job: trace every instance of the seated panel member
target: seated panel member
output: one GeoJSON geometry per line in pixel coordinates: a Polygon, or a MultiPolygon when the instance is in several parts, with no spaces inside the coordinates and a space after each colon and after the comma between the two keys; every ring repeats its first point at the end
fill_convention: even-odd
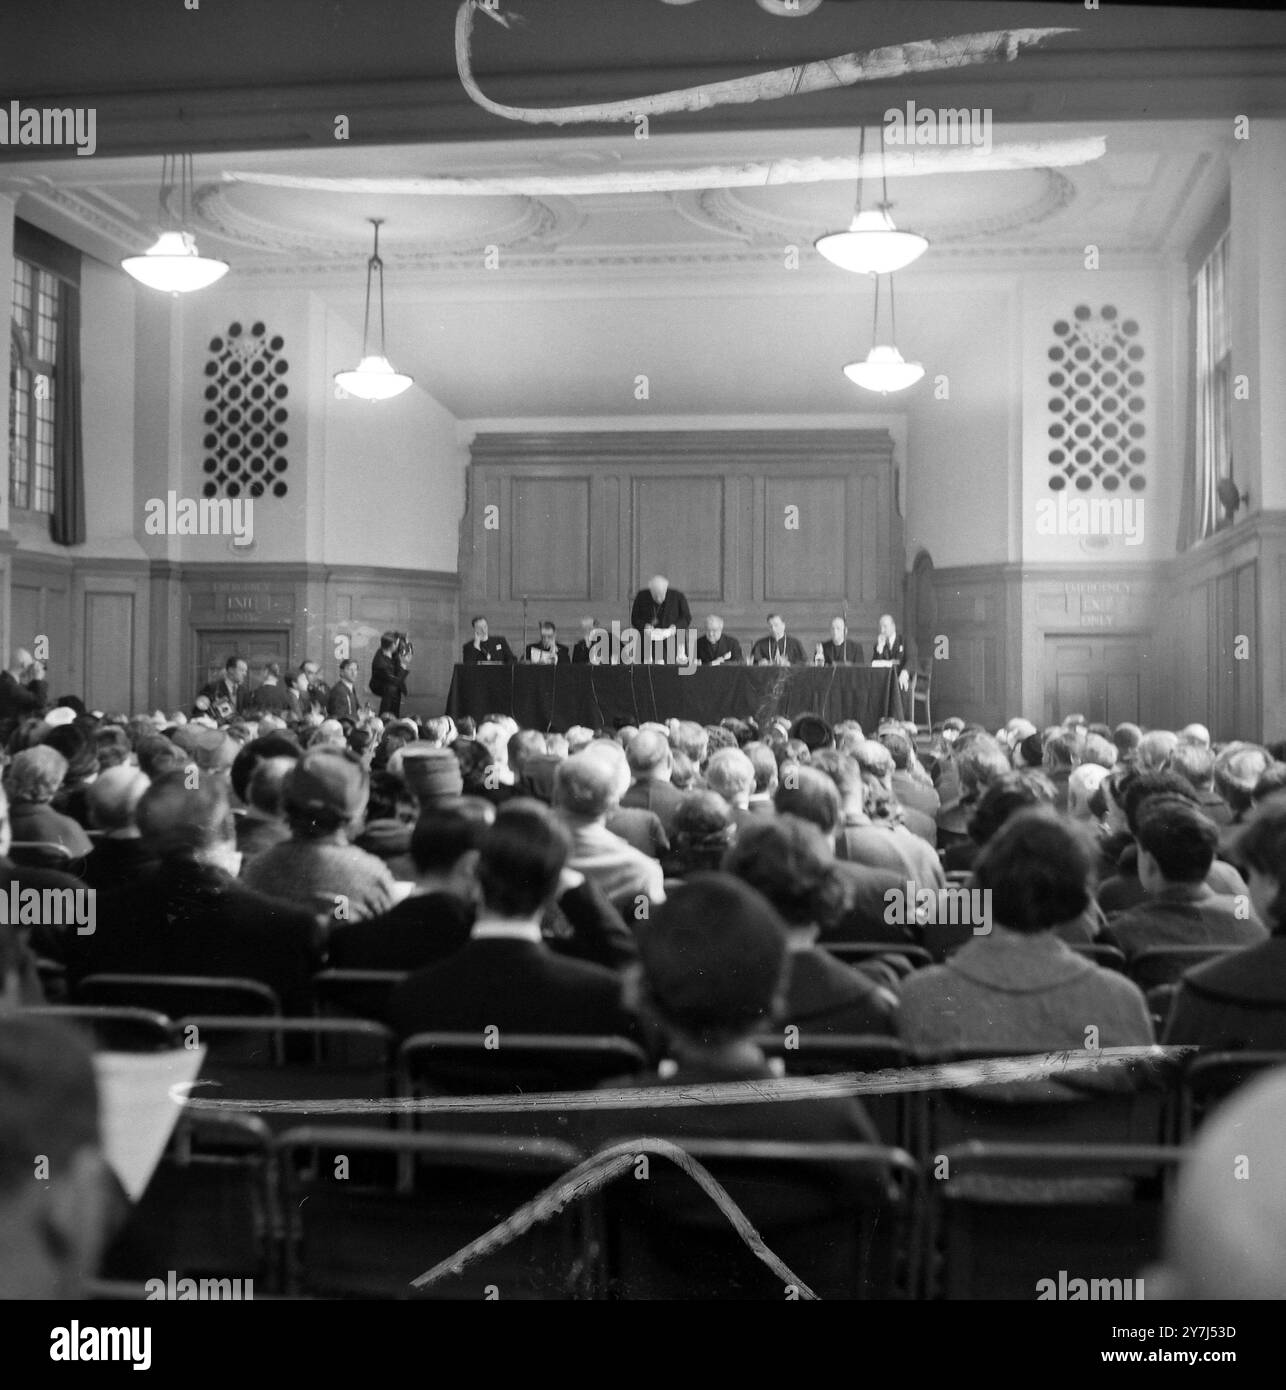
{"type": "Polygon", "coordinates": [[[691,625],[691,614],[687,598],[682,592],[670,587],[668,579],[660,574],[651,578],[646,588],[639,591],[633,602],[631,610],[631,626],[644,637],[644,660],[659,663],[666,659],[666,642],[677,642],[681,633],[685,636],[691,625]],[[650,650],[646,638],[646,631],[650,627],[652,639],[650,650]]]}
{"type": "Polygon", "coordinates": [[[569,664],[570,654],[566,645],[556,642],[556,626],[551,620],[542,620],[539,626],[541,638],[535,643],[528,644],[524,652],[524,660],[533,664],[569,664]]]}
{"type": "Polygon", "coordinates": [[[897,669],[899,684],[904,691],[909,687],[909,675],[906,669],[906,655],[904,639],[897,633],[892,615],[884,614],[879,621],[879,632],[872,652],[872,661],[892,661],[897,669]]]}
{"type": "Polygon", "coordinates": [[[473,632],[473,639],[464,645],[462,653],[462,663],[467,664],[490,662],[513,663],[516,659],[506,640],[503,636],[490,637],[487,618],[477,615],[471,621],[473,632]]]}
{"type": "Polygon", "coordinates": [[[786,623],[780,614],[774,613],[767,616],[771,635],[756,640],[751,649],[752,663],[756,665],[779,665],[806,664],[807,658],[803,647],[799,640],[786,634],[786,623]]]}
{"type": "Polygon", "coordinates": [[[846,622],[842,616],[835,616],[831,622],[831,639],[820,645],[825,665],[837,665],[860,664],[864,661],[861,644],[847,637],[846,622]]]}
{"type": "Polygon", "coordinates": [[[606,636],[606,629],[598,625],[594,616],[584,616],[581,620],[581,636],[572,647],[571,660],[573,664],[608,664],[600,659],[602,652],[600,638],[599,642],[599,651],[595,650],[595,641],[599,634],[606,636]]]}
{"type": "Polygon", "coordinates": [[[702,665],[745,664],[742,650],[737,639],[724,633],[724,623],[721,615],[709,614],[706,620],[706,633],[697,641],[697,660],[702,665]]]}

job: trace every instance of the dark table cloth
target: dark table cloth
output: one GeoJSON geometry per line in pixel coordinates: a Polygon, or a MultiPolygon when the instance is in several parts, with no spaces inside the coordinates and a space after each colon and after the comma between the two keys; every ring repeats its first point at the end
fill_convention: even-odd
{"type": "Polygon", "coordinates": [[[761,723],[779,714],[792,718],[807,712],[821,714],[830,724],[855,718],[868,733],[885,717],[904,718],[896,671],[890,668],[848,667],[700,667],[685,676],[679,667],[636,665],[478,666],[455,665],[446,710],[453,718],[499,713],[509,714],[524,728],[563,731],[576,724],[594,728],[675,717],[709,725],[729,716],[754,718],[761,723]]]}

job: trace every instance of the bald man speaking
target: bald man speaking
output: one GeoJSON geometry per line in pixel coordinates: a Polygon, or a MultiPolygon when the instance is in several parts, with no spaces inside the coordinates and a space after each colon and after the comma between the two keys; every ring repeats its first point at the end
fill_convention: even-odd
{"type": "Polygon", "coordinates": [[[684,593],[670,587],[668,579],[660,574],[651,578],[647,587],[639,591],[634,600],[631,611],[631,626],[643,636],[644,659],[654,663],[664,663],[666,659],[666,643],[672,654],[686,638],[691,622],[691,612],[684,593]]]}

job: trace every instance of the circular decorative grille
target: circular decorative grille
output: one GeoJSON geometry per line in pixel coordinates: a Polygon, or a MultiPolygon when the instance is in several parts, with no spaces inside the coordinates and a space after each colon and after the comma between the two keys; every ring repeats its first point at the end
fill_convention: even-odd
{"type": "Polygon", "coordinates": [[[204,497],[286,497],[288,489],[286,477],[288,462],[284,452],[290,440],[287,431],[288,362],[281,354],[285,343],[281,336],[269,337],[262,321],[252,324],[247,334],[240,322],[233,322],[224,335],[212,337],[205,369],[203,457],[204,484],[202,490],[204,497]]]}
{"type": "Polygon", "coordinates": [[[1053,325],[1055,340],[1048,353],[1050,368],[1048,383],[1053,393],[1047,405],[1053,417],[1049,427],[1050,488],[1059,492],[1070,485],[1087,492],[1097,484],[1109,493],[1125,488],[1138,493],[1146,488],[1145,410],[1143,357],[1137,321],[1121,318],[1115,305],[1105,305],[1095,314],[1088,305],[1077,305],[1070,320],[1060,320],[1053,325]]]}

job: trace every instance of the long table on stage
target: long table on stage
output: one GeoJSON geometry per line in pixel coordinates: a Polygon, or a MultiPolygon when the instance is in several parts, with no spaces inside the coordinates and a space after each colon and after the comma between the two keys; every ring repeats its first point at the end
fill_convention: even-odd
{"type": "Polygon", "coordinates": [[[709,725],[727,717],[752,717],[761,723],[778,715],[794,718],[805,713],[821,714],[830,724],[853,718],[868,732],[884,717],[903,718],[903,702],[895,669],[859,666],[699,667],[686,675],[676,666],[563,664],[553,665],[516,665],[456,664],[448,696],[446,712],[454,718],[499,713],[510,714],[521,727],[565,731],[576,724],[593,728],[678,718],[709,725]]]}

